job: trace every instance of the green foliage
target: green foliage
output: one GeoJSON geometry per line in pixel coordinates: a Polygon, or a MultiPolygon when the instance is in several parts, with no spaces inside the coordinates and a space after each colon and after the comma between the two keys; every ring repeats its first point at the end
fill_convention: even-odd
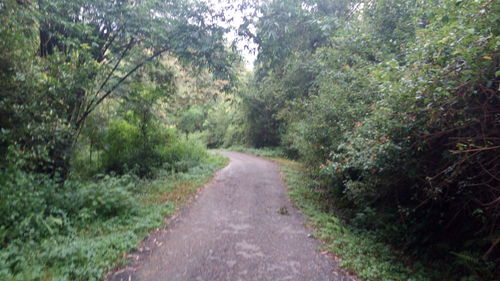
{"type": "Polygon", "coordinates": [[[277,87],[273,82],[267,82],[261,94],[259,91],[250,91],[244,92],[242,96],[243,104],[243,110],[245,111],[247,120],[247,127],[249,138],[249,142],[256,147],[273,146],[277,146],[280,142],[279,129],[282,122],[278,119],[276,115],[282,105],[282,100],[275,97],[280,95],[280,93],[274,94],[277,87]]]}
{"type": "Polygon", "coordinates": [[[325,201],[351,225],[369,232],[425,263],[450,262],[454,276],[472,279],[491,279],[497,273],[499,224],[499,135],[498,64],[499,28],[498,5],[491,1],[411,1],[382,0],[378,1],[332,1],[349,11],[323,14],[316,10],[324,1],[293,1],[286,4],[274,2],[262,5],[263,16],[256,35],[260,50],[254,82],[242,100],[251,142],[255,146],[280,144],[287,156],[299,159],[306,163],[325,201]],[[310,33],[292,37],[296,29],[289,26],[290,22],[310,33]],[[271,15],[277,15],[277,24],[271,22],[271,15]],[[319,44],[307,47],[311,39],[319,44]],[[318,28],[325,33],[314,33],[318,28]]]}
{"type": "Polygon", "coordinates": [[[228,103],[220,102],[222,103],[217,104],[211,108],[204,123],[204,128],[206,132],[205,141],[208,147],[219,147],[224,145],[224,139],[229,126],[231,122],[231,109],[228,103]]]}
{"type": "Polygon", "coordinates": [[[104,171],[120,173],[132,172],[142,176],[152,176],[158,168],[162,168],[179,172],[185,172],[191,167],[195,166],[207,157],[207,152],[203,145],[197,141],[193,140],[186,140],[182,137],[176,134],[175,130],[157,127],[145,138],[140,129],[124,120],[114,120],[110,122],[107,135],[104,140],[105,147],[101,155],[102,163],[102,167],[104,171]]]}
{"type": "Polygon", "coordinates": [[[62,186],[44,175],[27,173],[16,170],[2,170],[0,174],[1,187],[0,196],[0,279],[29,281],[40,280],[102,280],[105,273],[124,261],[123,253],[133,250],[148,232],[163,225],[165,215],[170,214],[212,176],[213,172],[228,163],[220,156],[208,156],[181,174],[162,169],[155,179],[140,179],[133,175],[128,174],[118,177],[105,176],[96,181],[80,182],[68,180],[62,186]],[[183,195],[180,201],[179,194],[183,195]]]}
{"type": "Polygon", "coordinates": [[[227,149],[233,151],[237,151],[252,154],[259,156],[272,158],[283,157],[284,157],[284,153],[283,150],[278,147],[266,147],[257,149],[249,147],[243,146],[232,146],[227,148],[227,149]]]}
{"type": "Polygon", "coordinates": [[[159,154],[161,155],[163,166],[165,169],[177,172],[186,172],[193,167],[199,164],[197,163],[204,162],[208,158],[208,154],[204,145],[198,141],[192,140],[183,141],[179,138],[178,140],[174,142],[167,146],[161,147],[159,154]]]}
{"type": "Polygon", "coordinates": [[[245,115],[241,108],[242,103],[238,95],[245,89],[246,85],[243,81],[236,90],[235,96],[217,99],[215,103],[210,106],[205,120],[203,124],[203,136],[205,144],[210,148],[226,147],[245,144],[248,142],[245,120],[244,122],[245,115]]]}
{"type": "Polygon", "coordinates": [[[122,173],[130,169],[134,168],[133,165],[137,165],[140,167],[147,168],[149,163],[155,160],[154,159],[150,159],[151,155],[143,157],[141,151],[142,137],[140,131],[140,129],[124,120],[112,120],[109,125],[104,141],[105,145],[102,157],[103,166],[105,170],[120,172],[122,173]],[[127,165],[132,165],[132,167],[127,167],[127,165]]]}
{"type": "Polygon", "coordinates": [[[106,177],[100,179],[99,183],[85,183],[68,181],[62,186],[44,175],[27,173],[14,169],[0,171],[1,189],[2,198],[0,208],[1,219],[0,224],[3,230],[2,241],[3,246],[13,243],[29,241],[39,241],[44,238],[71,233],[77,228],[79,223],[86,223],[100,219],[105,219],[120,215],[133,214],[137,205],[132,200],[130,192],[134,187],[134,177],[126,176],[118,178],[106,177]]]}
{"type": "MultiPolygon", "coordinates": [[[[236,56],[226,49],[223,35],[225,30],[212,22],[212,11],[203,3],[192,4],[182,0],[168,1],[151,0],[134,3],[127,1],[112,2],[100,0],[72,1],[7,1],[0,3],[2,46],[2,70],[0,80],[2,87],[0,110],[2,114],[1,128],[2,162],[21,157],[26,159],[23,169],[50,174],[65,179],[68,175],[75,145],[88,117],[103,103],[119,93],[125,96],[146,90],[150,92],[168,92],[168,89],[150,89],[152,85],[142,85],[136,90],[126,89],[130,82],[154,82],[161,87],[170,85],[173,80],[169,72],[156,67],[156,72],[150,71],[149,81],[142,81],[137,73],[158,61],[167,53],[186,65],[191,64],[196,69],[205,68],[211,70],[214,76],[230,79],[230,63],[236,56]]],[[[131,105],[135,98],[130,95],[131,105]]]]}
{"type": "Polygon", "coordinates": [[[338,23],[332,20],[333,16],[341,18],[345,16],[349,13],[349,1],[330,1],[326,0],[312,1],[301,1],[293,0],[291,1],[269,1],[261,3],[257,8],[262,15],[255,24],[257,31],[253,38],[259,46],[259,51],[257,61],[258,67],[258,76],[265,75],[265,71],[273,72],[278,75],[282,74],[290,56],[296,55],[295,51],[300,50],[302,54],[312,52],[317,48],[326,43],[327,38],[331,31],[337,28],[338,23]]]}
{"type": "Polygon", "coordinates": [[[197,131],[201,131],[203,124],[205,120],[205,114],[203,108],[196,106],[192,106],[184,112],[181,116],[177,126],[179,129],[187,135],[190,133],[193,133],[197,131]]]}
{"type": "Polygon", "coordinates": [[[316,231],[315,236],[325,242],[325,249],[341,257],[340,264],[344,269],[355,272],[357,276],[366,280],[436,280],[435,273],[431,272],[416,264],[411,267],[402,260],[399,253],[391,248],[388,244],[380,241],[377,236],[364,230],[345,223],[339,216],[334,213],[330,212],[329,202],[325,201],[323,188],[316,186],[316,182],[307,176],[300,164],[288,160],[278,159],[290,195],[295,204],[310,218],[316,231]]]}
{"type": "MultiPolygon", "coordinates": [[[[495,91],[494,63],[484,57],[494,53],[496,39],[492,38],[491,19],[481,5],[472,4],[465,7],[450,4],[446,10],[447,17],[457,19],[453,21],[435,21],[419,32],[414,42],[407,43],[408,52],[404,64],[391,59],[369,68],[372,90],[375,84],[377,101],[367,99],[369,107],[361,108],[358,103],[353,106],[362,109],[362,114],[345,121],[337,119],[337,123],[343,124],[342,137],[329,151],[319,170],[319,175],[338,188],[342,198],[351,204],[353,210],[362,210],[367,206],[373,207],[381,215],[377,223],[369,223],[369,227],[384,228],[388,237],[399,237],[393,242],[434,257],[452,258],[449,252],[466,249],[487,252],[489,236],[496,236],[497,207],[469,202],[494,202],[497,195],[485,196],[496,183],[492,162],[495,157],[487,152],[495,147],[494,141],[482,141],[496,135],[498,131],[490,114],[498,110],[498,99],[490,95],[489,91],[495,91]],[[462,39],[452,46],[442,43],[450,32],[462,39]],[[395,230],[387,226],[387,222],[401,220],[403,228],[395,230]],[[478,109],[479,103],[488,108],[488,112],[478,109]],[[474,18],[474,13],[484,13],[482,18],[474,18]],[[451,230],[454,234],[453,240],[448,237],[451,230]],[[466,152],[467,148],[473,147],[477,150],[466,152]],[[481,141],[471,136],[483,136],[481,141]],[[477,238],[478,233],[482,233],[482,239],[477,238]],[[481,215],[473,215],[480,209],[481,215]]],[[[444,10],[435,7],[435,13],[445,14],[444,10]]],[[[350,97],[357,92],[351,90],[350,97]]],[[[333,97],[338,97],[339,93],[333,93],[333,97]]]]}

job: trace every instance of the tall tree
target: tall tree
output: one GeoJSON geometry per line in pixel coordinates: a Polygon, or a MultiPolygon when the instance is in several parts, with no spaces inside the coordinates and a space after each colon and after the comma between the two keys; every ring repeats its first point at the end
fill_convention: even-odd
{"type": "MultiPolygon", "coordinates": [[[[196,2],[180,0],[109,0],[57,1],[40,0],[36,2],[24,1],[7,1],[0,7],[1,13],[10,15],[10,21],[17,21],[26,14],[31,14],[34,22],[30,29],[38,29],[37,41],[39,45],[36,62],[40,65],[43,75],[40,79],[38,91],[27,96],[12,98],[10,108],[33,98],[42,99],[36,107],[50,113],[54,129],[41,138],[39,142],[48,143],[47,161],[42,165],[49,168],[45,171],[53,174],[59,173],[64,179],[68,170],[68,160],[72,153],[72,148],[86,119],[98,106],[132,78],[134,73],[145,65],[167,53],[176,57],[184,63],[190,63],[199,67],[207,67],[219,76],[227,77],[229,73],[229,61],[235,57],[228,53],[223,39],[224,29],[214,23],[215,14],[204,4],[196,2]]],[[[18,134],[19,139],[13,141],[7,145],[16,144],[22,146],[21,150],[32,148],[34,144],[27,140],[32,138],[33,131],[18,134]]],[[[16,130],[16,124],[2,124],[4,130],[16,130]]],[[[38,118],[40,114],[33,111],[33,115],[38,118]]],[[[25,48],[20,45],[15,48],[25,48]]],[[[10,94],[16,95],[15,91],[10,94]]]]}

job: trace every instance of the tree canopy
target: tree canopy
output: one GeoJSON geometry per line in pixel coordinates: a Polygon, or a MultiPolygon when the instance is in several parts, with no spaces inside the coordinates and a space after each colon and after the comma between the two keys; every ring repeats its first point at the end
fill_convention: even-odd
{"type": "MultiPolygon", "coordinates": [[[[17,151],[31,150],[33,165],[66,175],[68,168],[68,162],[79,133],[89,115],[109,97],[114,94],[125,94],[121,87],[129,82],[135,73],[149,63],[158,60],[164,55],[174,56],[183,64],[189,64],[196,68],[206,68],[219,78],[231,79],[231,64],[237,57],[227,49],[223,36],[225,30],[213,22],[215,14],[204,4],[198,2],[153,0],[143,1],[12,1],[2,1],[0,8],[2,20],[2,80],[4,87],[2,93],[2,125],[3,159],[9,158],[9,148],[17,151]]],[[[156,77],[158,83],[170,83],[169,78],[160,75],[156,77]]]]}
{"type": "MultiPolygon", "coordinates": [[[[308,178],[307,191],[325,213],[327,223],[341,221],[359,233],[370,235],[389,252],[394,252],[404,265],[362,266],[347,260],[345,266],[367,280],[494,280],[500,270],[500,112],[499,89],[500,6],[494,0],[255,0],[227,1],[219,11],[205,1],[183,0],[2,0],[0,10],[0,247],[0,280],[39,280],[41,275],[62,279],[98,280],[110,265],[108,260],[93,272],[74,267],[89,262],[88,256],[75,258],[75,264],[60,257],[61,269],[51,261],[50,256],[67,257],[67,253],[53,253],[49,246],[59,242],[76,251],[72,240],[110,223],[109,232],[150,216],[129,198],[143,198],[141,184],[149,180],[189,177],[197,171],[212,171],[206,147],[237,147],[275,148],[287,157],[304,163],[308,178]],[[228,32],[238,33],[239,41],[251,40],[258,47],[254,70],[245,69],[233,43],[226,39],[228,32]],[[245,12],[239,26],[230,26],[236,11],[245,12]],[[36,249],[36,257],[29,252],[31,245],[36,249]]],[[[148,194],[165,193],[155,185],[143,192],[148,194]]],[[[145,230],[139,224],[135,233],[145,230]]],[[[340,248],[345,241],[334,241],[340,248]]]]}

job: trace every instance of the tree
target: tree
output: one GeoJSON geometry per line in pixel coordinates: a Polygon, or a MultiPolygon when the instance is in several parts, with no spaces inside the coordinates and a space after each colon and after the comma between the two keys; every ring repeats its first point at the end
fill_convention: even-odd
{"type": "MultiPolygon", "coordinates": [[[[134,1],[120,0],[112,1],[100,0],[66,1],[60,0],[54,1],[40,0],[36,2],[7,1],[0,7],[2,15],[10,15],[6,20],[11,26],[2,29],[6,32],[15,29],[15,22],[21,22],[27,14],[31,15],[32,23],[29,29],[31,37],[34,30],[38,30],[38,58],[30,58],[40,66],[41,76],[34,93],[20,97],[16,91],[9,92],[10,104],[4,108],[13,108],[35,97],[40,102],[28,110],[35,118],[36,126],[42,126],[40,112],[50,112],[51,132],[41,128],[42,135],[38,143],[47,143],[46,156],[36,166],[52,175],[59,174],[62,178],[66,177],[73,146],[86,119],[100,104],[130,80],[138,70],[167,53],[179,58],[185,64],[190,63],[197,67],[207,67],[219,77],[229,77],[229,61],[235,57],[227,52],[223,37],[224,29],[213,23],[213,13],[206,5],[179,0],[140,0],[134,1]]],[[[22,132],[16,128],[18,124],[7,122],[1,126],[5,130],[18,131],[15,138],[6,141],[8,146],[19,146],[22,151],[33,149],[37,145],[27,140],[34,138],[33,130],[22,132]]],[[[13,42],[14,48],[26,48],[13,42]]],[[[27,114],[10,111],[9,115],[27,114]]],[[[21,32],[17,32],[15,36],[28,36],[21,32]]]]}
{"type": "Polygon", "coordinates": [[[177,125],[180,130],[185,133],[187,138],[189,133],[193,133],[197,131],[201,131],[202,129],[203,123],[205,119],[205,114],[203,108],[199,106],[193,106],[183,112],[183,113],[180,117],[177,125]]]}

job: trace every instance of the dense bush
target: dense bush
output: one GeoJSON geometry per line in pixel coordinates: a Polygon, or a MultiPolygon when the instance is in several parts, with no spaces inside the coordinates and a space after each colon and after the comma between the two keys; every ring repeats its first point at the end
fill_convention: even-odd
{"type": "MultiPolygon", "coordinates": [[[[226,46],[225,29],[211,22],[212,9],[203,3],[188,6],[185,0],[164,1],[118,2],[98,0],[81,1],[49,0],[31,1],[1,0],[0,6],[0,280],[100,280],[125,252],[133,248],[146,231],[159,226],[167,213],[174,211],[173,203],[165,203],[165,195],[176,188],[177,178],[186,177],[180,186],[185,189],[181,194],[186,197],[222,163],[214,160],[198,142],[185,140],[174,131],[170,117],[180,108],[165,101],[177,93],[178,74],[194,75],[224,80],[211,88],[230,88],[231,64],[236,57],[226,46]],[[153,189],[148,183],[155,180],[157,186],[153,189]],[[189,73],[182,68],[194,70],[189,73]]],[[[193,88],[189,84],[189,102],[205,94],[204,83],[193,88]]]]}
{"type": "Polygon", "coordinates": [[[207,159],[208,153],[205,146],[200,142],[196,140],[186,140],[179,139],[166,146],[162,147],[159,151],[162,161],[163,168],[175,172],[187,172],[191,168],[197,165],[207,159]]]}
{"type": "MultiPolygon", "coordinates": [[[[363,113],[346,120],[333,119],[343,127],[338,131],[342,137],[334,146],[320,170],[320,175],[328,179],[334,188],[341,189],[342,198],[354,204],[354,209],[368,216],[363,223],[372,227],[385,228],[392,238],[415,250],[434,256],[464,257],[455,253],[463,251],[466,256],[475,251],[483,257],[486,268],[494,258],[492,254],[499,228],[498,219],[500,205],[496,202],[498,197],[498,136],[500,131],[496,120],[500,112],[498,96],[498,82],[495,71],[499,68],[496,53],[498,41],[492,34],[498,34],[498,30],[492,29],[496,20],[492,9],[482,4],[462,4],[446,3],[444,8],[435,8],[435,14],[426,28],[418,31],[416,39],[407,45],[408,52],[403,61],[389,60],[368,69],[371,88],[375,90],[376,101],[367,100],[370,108],[360,107],[360,103],[352,103],[351,108],[361,108],[363,113]],[[403,227],[393,230],[387,221],[399,221],[403,227]],[[377,213],[369,212],[369,208],[375,208],[377,213]],[[458,37],[459,41],[449,45],[458,37]]],[[[351,87],[350,96],[356,95],[356,89],[351,87]]],[[[333,93],[336,102],[339,94],[333,93]]]]}
{"type": "Polygon", "coordinates": [[[202,130],[203,123],[206,117],[206,114],[204,108],[197,106],[192,106],[184,111],[181,115],[177,123],[177,128],[188,136],[188,134],[197,132],[202,130]]]}
{"type": "Polygon", "coordinates": [[[313,1],[312,6],[301,11],[307,19],[292,27],[288,21],[295,20],[285,17],[278,25],[266,24],[269,16],[287,9],[293,14],[300,6],[300,1],[291,1],[288,5],[276,3],[262,6],[263,17],[256,35],[260,48],[268,48],[259,54],[255,90],[244,102],[249,111],[248,122],[255,144],[280,142],[285,153],[293,157],[298,157],[308,164],[311,173],[326,199],[331,200],[333,209],[351,223],[376,233],[386,240],[416,256],[453,263],[448,273],[485,279],[492,278],[499,258],[499,223],[500,205],[499,180],[500,130],[499,71],[498,6],[491,1],[389,1],[355,2],[350,16],[344,17],[334,13],[326,15],[314,8],[322,6],[324,1],[313,1]],[[300,49],[276,39],[294,35],[295,29],[321,29],[325,32],[315,38],[303,37],[300,49]],[[272,51],[280,48],[286,50],[287,54],[272,51]],[[302,49],[309,39],[312,47],[302,49]],[[272,36],[275,29],[281,30],[281,34],[272,36]],[[278,11],[272,9],[273,5],[281,5],[278,11]]]}
{"type": "Polygon", "coordinates": [[[111,121],[104,141],[105,145],[101,155],[103,170],[109,172],[122,173],[132,172],[140,176],[152,176],[156,169],[163,168],[177,172],[185,172],[188,168],[196,165],[202,161],[208,156],[205,147],[197,141],[191,140],[187,140],[183,137],[177,134],[174,129],[170,129],[157,127],[150,130],[146,137],[142,134],[140,129],[124,120],[119,119],[111,121]]]}
{"type": "Polygon", "coordinates": [[[141,132],[140,128],[122,119],[117,119],[110,122],[107,132],[104,138],[104,144],[103,151],[101,156],[103,169],[108,172],[124,173],[130,171],[134,171],[140,175],[146,175],[151,173],[152,169],[161,165],[161,157],[158,150],[169,142],[169,135],[164,135],[160,132],[152,132],[145,137],[141,132]]]}
{"type": "Polygon", "coordinates": [[[2,185],[0,205],[0,242],[2,246],[30,241],[39,241],[44,238],[60,234],[68,235],[75,232],[80,225],[92,221],[135,213],[137,205],[132,198],[130,192],[134,187],[135,180],[132,176],[114,177],[105,177],[96,182],[86,182],[88,183],[66,181],[63,185],[44,175],[23,172],[17,169],[0,170],[0,187],[2,185]]]}
{"type": "Polygon", "coordinates": [[[183,173],[173,173],[168,170],[162,170],[155,179],[141,179],[134,175],[128,174],[119,177],[102,176],[96,181],[80,181],[68,180],[62,185],[44,175],[22,172],[14,168],[0,171],[0,226],[0,280],[21,280],[25,281],[50,280],[62,280],[93,281],[102,280],[105,273],[115,267],[118,262],[123,261],[124,253],[133,250],[149,231],[157,228],[165,222],[164,217],[176,209],[176,204],[182,203],[195,193],[198,187],[212,176],[214,171],[225,165],[226,161],[220,156],[209,156],[183,173]]]}
{"type": "Polygon", "coordinates": [[[224,138],[229,125],[231,122],[228,105],[225,103],[220,103],[216,105],[208,112],[206,120],[204,121],[205,141],[208,147],[212,148],[217,147],[223,146],[224,142],[224,138]]]}

